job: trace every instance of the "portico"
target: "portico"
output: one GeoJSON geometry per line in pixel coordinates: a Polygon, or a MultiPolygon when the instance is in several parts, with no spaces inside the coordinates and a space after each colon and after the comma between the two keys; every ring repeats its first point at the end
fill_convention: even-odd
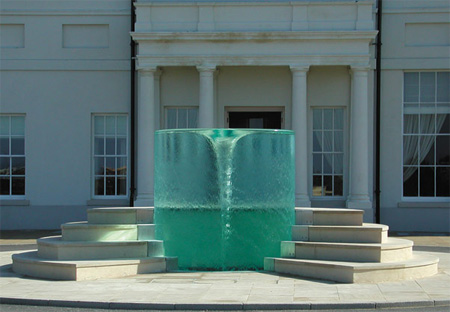
{"type": "MultiPolygon", "coordinates": [[[[345,129],[348,139],[344,147],[346,157],[344,163],[344,194],[336,198],[347,207],[365,209],[369,220],[372,216],[371,183],[373,169],[369,167],[370,139],[371,130],[369,120],[371,87],[369,83],[373,68],[370,62],[370,45],[376,35],[372,19],[372,1],[350,2],[345,1],[333,3],[280,2],[268,4],[253,3],[177,3],[141,2],[137,1],[136,6],[137,19],[136,30],[131,36],[138,44],[137,66],[138,76],[138,108],[137,132],[138,138],[137,165],[137,191],[136,206],[153,206],[153,135],[161,119],[168,96],[163,92],[159,95],[166,70],[173,68],[189,68],[191,75],[178,78],[188,84],[193,83],[197,89],[191,91],[198,95],[197,102],[191,105],[198,108],[198,128],[223,127],[223,107],[233,104],[223,103],[223,93],[221,71],[225,72],[227,68],[260,68],[262,72],[276,68],[283,72],[290,71],[290,78],[284,78],[283,83],[289,83],[289,100],[283,103],[274,103],[291,113],[286,117],[285,128],[294,130],[296,135],[296,205],[307,207],[314,205],[312,175],[312,133],[311,110],[315,107],[330,107],[334,94],[325,94],[330,102],[320,102],[308,94],[308,90],[321,87],[309,85],[308,75],[312,68],[347,68],[351,90],[339,90],[337,95],[349,93],[349,101],[342,101],[336,105],[343,108],[348,119],[345,129]],[[336,11],[335,16],[326,23],[320,23],[321,13],[336,11]],[[253,21],[245,12],[251,9],[253,21]],[[161,81],[157,73],[161,69],[161,81]]],[[[238,91],[241,98],[247,97],[245,91],[238,91]]]]}

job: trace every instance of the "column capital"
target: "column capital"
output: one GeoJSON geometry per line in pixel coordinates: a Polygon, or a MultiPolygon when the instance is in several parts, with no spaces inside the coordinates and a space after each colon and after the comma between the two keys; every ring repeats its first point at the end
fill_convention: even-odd
{"type": "Polygon", "coordinates": [[[137,70],[139,74],[144,75],[154,75],[158,73],[159,71],[158,67],[156,66],[147,66],[143,67],[138,67],[137,70]]]}
{"type": "Polygon", "coordinates": [[[296,73],[307,73],[309,71],[310,65],[289,65],[290,69],[293,74],[296,73]]]}
{"type": "Polygon", "coordinates": [[[196,66],[197,70],[201,73],[214,73],[217,69],[216,70],[216,65],[212,65],[207,64],[203,65],[196,66]]]}
{"type": "Polygon", "coordinates": [[[370,66],[363,66],[351,65],[350,68],[350,72],[354,74],[364,73],[368,73],[370,69],[370,66]]]}

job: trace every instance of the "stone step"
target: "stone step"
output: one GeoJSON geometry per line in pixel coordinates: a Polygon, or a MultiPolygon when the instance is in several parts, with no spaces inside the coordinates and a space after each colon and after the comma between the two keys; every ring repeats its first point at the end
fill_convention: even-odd
{"type": "Polygon", "coordinates": [[[164,256],[164,251],[163,242],[158,240],[144,241],[105,241],[101,242],[89,241],[63,241],[60,236],[48,237],[37,239],[38,249],[38,256],[43,259],[64,260],[87,260],[110,259],[142,258],[149,257],[164,256]]]}
{"type": "Polygon", "coordinates": [[[153,207],[131,207],[127,208],[123,207],[114,207],[112,208],[96,208],[88,209],[87,213],[88,215],[88,223],[97,224],[153,224],[153,207]]]}
{"type": "Polygon", "coordinates": [[[295,208],[295,213],[296,217],[295,224],[298,225],[338,225],[357,226],[361,226],[363,223],[363,210],[349,209],[327,208],[295,208]]]}
{"type": "Polygon", "coordinates": [[[85,222],[74,222],[72,223],[68,223],[61,225],[62,233],[62,239],[65,241],[118,241],[141,240],[155,240],[155,228],[154,224],[92,224],[85,222]]]}
{"type": "Polygon", "coordinates": [[[74,280],[78,281],[105,278],[115,278],[135,275],[140,274],[174,271],[178,269],[177,262],[177,258],[169,257],[148,257],[127,259],[75,261],[48,260],[39,258],[37,251],[23,253],[12,255],[13,263],[13,271],[17,273],[33,277],[60,280],[74,280]]]}
{"type": "Polygon", "coordinates": [[[326,260],[339,261],[366,262],[389,262],[402,261],[411,258],[413,242],[405,239],[389,238],[387,242],[382,244],[376,243],[341,243],[315,242],[285,241],[281,243],[281,257],[304,259],[326,260]]]}
{"type": "Polygon", "coordinates": [[[315,260],[274,258],[265,258],[264,270],[269,271],[309,278],[328,280],[345,283],[376,283],[405,280],[409,280],[431,276],[438,272],[438,258],[433,256],[415,254],[410,259],[392,263],[363,263],[315,260]]]}
{"type": "Polygon", "coordinates": [[[327,242],[365,243],[382,243],[387,242],[388,236],[388,226],[377,224],[365,223],[361,226],[339,226],[317,225],[296,225],[292,226],[292,240],[296,241],[327,242]]]}

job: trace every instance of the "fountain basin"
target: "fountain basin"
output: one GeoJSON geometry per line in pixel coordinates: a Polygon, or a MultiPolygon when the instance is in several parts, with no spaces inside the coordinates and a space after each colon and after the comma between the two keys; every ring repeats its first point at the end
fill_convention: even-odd
{"type": "Polygon", "coordinates": [[[245,269],[263,269],[264,257],[276,257],[280,255],[280,241],[291,239],[291,227],[294,223],[294,188],[295,178],[294,137],[292,131],[283,130],[225,129],[182,129],[157,131],[155,135],[155,234],[157,239],[164,240],[166,255],[178,257],[180,269],[214,270],[245,269]]]}

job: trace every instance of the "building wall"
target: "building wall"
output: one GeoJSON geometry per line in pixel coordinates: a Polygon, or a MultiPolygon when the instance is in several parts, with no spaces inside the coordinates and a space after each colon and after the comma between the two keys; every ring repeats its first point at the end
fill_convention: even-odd
{"type": "Polygon", "coordinates": [[[1,229],[57,229],[61,223],[86,219],[86,210],[92,197],[91,159],[92,147],[92,113],[129,113],[130,101],[129,46],[130,10],[128,1],[81,1],[77,2],[33,1],[5,1],[1,0],[1,67],[0,76],[1,86],[0,101],[2,114],[25,114],[26,195],[16,200],[1,197],[1,229]]]}
{"type": "Polygon", "coordinates": [[[403,174],[402,170],[403,156],[403,76],[405,71],[448,71],[450,62],[449,34],[450,24],[448,18],[450,9],[448,1],[401,1],[389,0],[383,1],[384,7],[382,41],[382,45],[381,126],[381,222],[389,225],[392,231],[419,232],[449,232],[450,227],[449,198],[411,199],[403,199],[403,174]]]}

